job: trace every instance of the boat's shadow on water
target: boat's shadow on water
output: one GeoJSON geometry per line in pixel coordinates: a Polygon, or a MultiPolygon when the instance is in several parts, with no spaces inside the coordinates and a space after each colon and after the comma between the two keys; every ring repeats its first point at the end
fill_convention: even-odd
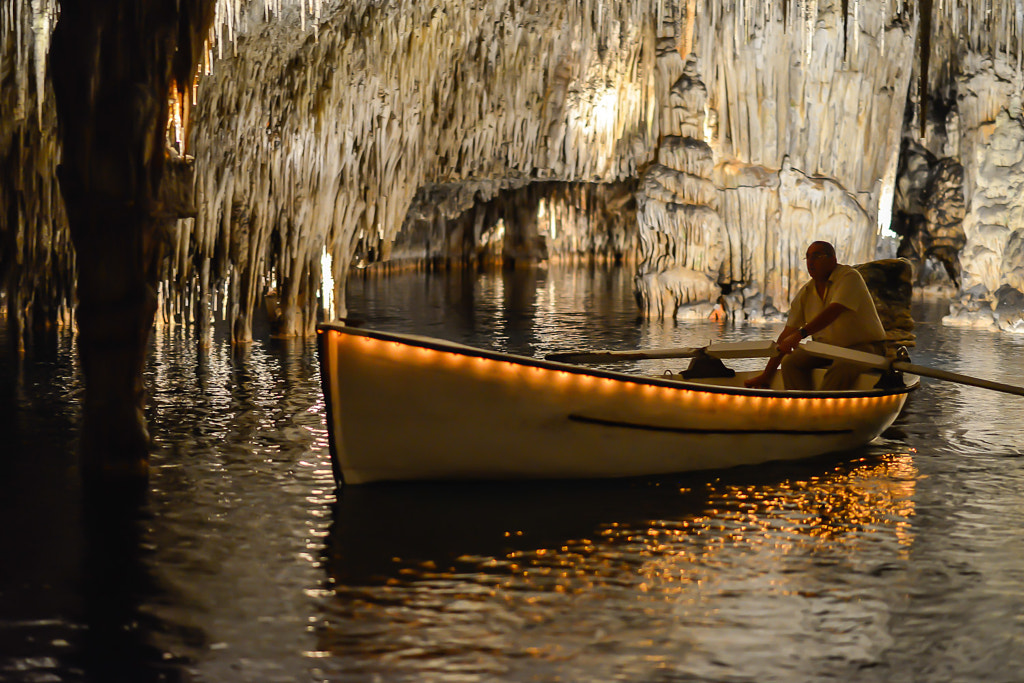
{"type": "Polygon", "coordinates": [[[601,537],[611,528],[642,530],[658,524],[675,524],[710,514],[727,491],[748,488],[783,489],[796,482],[847,476],[857,468],[881,464],[885,449],[866,447],[847,453],[826,455],[797,462],[783,462],[661,477],[622,480],[380,484],[339,488],[333,510],[333,522],[325,551],[326,570],[335,585],[373,585],[398,580],[406,584],[420,573],[409,568],[430,568],[423,576],[459,572],[469,558],[472,565],[482,558],[502,558],[517,552],[550,549],[601,537]]]}

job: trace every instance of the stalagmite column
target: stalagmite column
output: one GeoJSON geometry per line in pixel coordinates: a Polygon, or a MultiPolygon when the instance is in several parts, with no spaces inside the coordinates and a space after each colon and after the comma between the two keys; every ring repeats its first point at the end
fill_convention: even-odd
{"type": "MultiPolygon", "coordinates": [[[[681,305],[702,302],[714,302],[720,292],[717,282],[717,274],[723,259],[721,221],[717,213],[717,190],[709,179],[714,166],[711,147],[702,139],[707,95],[705,87],[698,75],[696,59],[691,56],[687,59],[682,75],[672,87],[662,121],[663,138],[658,151],[658,161],[644,172],[637,195],[637,210],[640,244],[640,256],[635,283],[637,297],[642,313],[648,317],[661,318],[675,317],[681,305]]],[[[667,68],[663,58],[658,68],[667,68]]],[[[707,317],[698,310],[697,316],[707,317]]]]}
{"type": "Polygon", "coordinates": [[[963,192],[963,166],[954,159],[945,158],[939,161],[929,185],[924,209],[927,229],[925,255],[933,257],[942,264],[951,282],[958,286],[960,282],[960,272],[959,255],[966,241],[963,226],[965,214],[965,202],[963,192]]]}
{"type": "Polygon", "coordinates": [[[1024,116],[1019,95],[1013,92],[1014,86],[1001,78],[991,63],[971,54],[974,73],[960,83],[961,93],[958,103],[964,126],[960,143],[963,152],[964,194],[969,197],[962,225],[965,242],[960,257],[962,268],[961,296],[943,321],[949,324],[998,328],[1009,332],[1024,333],[1024,306],[1018,304],[1024,297],[1024,208],[1024,116]]]}
{"type": "Polygon", "coordinates": [[[146,474],[149,440],[144,419],[143,371],[147,341],[156,309],[156,283],[167,227],[179,215],[169,212],[162,196],[169,94],[172,80],[189,84],[212,8],[203,0],[171,0],[140,3],[109,0],[63,3],[61,16],[54,33],[50,58],[64,155],[58,174],[78,263],[78,346],[86,388],[81,446],[83,474],[102,480],[134,479],[146,474]]]}

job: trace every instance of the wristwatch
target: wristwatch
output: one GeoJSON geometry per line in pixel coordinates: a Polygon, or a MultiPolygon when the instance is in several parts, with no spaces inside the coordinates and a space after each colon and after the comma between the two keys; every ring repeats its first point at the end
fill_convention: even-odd
{"type": "Polygon", "coordinates": [[[804,327],[800,327],[798,331],[802,339],[808,337],[811,333],[804,327]]]}

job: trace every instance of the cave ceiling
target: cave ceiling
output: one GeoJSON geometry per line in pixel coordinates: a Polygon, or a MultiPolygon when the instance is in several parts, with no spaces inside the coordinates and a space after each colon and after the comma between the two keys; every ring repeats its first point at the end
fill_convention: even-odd
{"type": "MultiPolygon", "coordinates": [[[[867,231],[884,222],[895,186],[900,142],[908,127],[936,156],[963,160],[965,192],[987,197],[988,217],[966,216],[965,287],[1016,286],[1015,218],[1006,218],[1008,234],[987,238],[991,212],[1020,213],[1013,202],[999,202],[989,163],[1015,169],[1016,160],[986,156],[991,137],[1015,145],[1020,114],[1021,46],[1024,6],[1019,0],[629,0],[269,1],[219,1],[206,59],[185,101],[176,101],[168,141],[190,161],[185,216],[170,233],[164,288],[179,311],[194,305],[230,310],[234,291],[275,286],[288,310],[310,304],[308,283],[330,262],[339,310],[344,311],[343,282],[356,252],[369,244],[386,257],[418,196],[428,196],[439,215],[450,218],[507,190],[541,182],[634,183],[653,161],[671,124],[666,116],[686,55],[693,54],[706,108],[701,138],[711,149],[719,190],[750,186],[755,175],[772,175],[778,188],[794,184],[785,168],[822,185],[821,197],[847,193],[867,231]]],[[[5,0],[2,7],[0,165],[0,266],[6,288],[57,311],[74,296],[74,259],[54,174],[61,155],[46,68],[49,35],[60,16],[59,4],[50,0],[5,0]]],[[[717,209],[724,221],[760,222],[767,233],[781,228],[726,201],[717,209]]],[[[816,200],[800,189],[786,199],[795,226],[816,200]]],[[[767,276],[766,270],[724,263],[734,283],[767,276]]],[[[765,249],[800,250],[764,239],[765,249]]],[[[787,239],[797,244],[804,236],[796,228],[787,239]]]]}

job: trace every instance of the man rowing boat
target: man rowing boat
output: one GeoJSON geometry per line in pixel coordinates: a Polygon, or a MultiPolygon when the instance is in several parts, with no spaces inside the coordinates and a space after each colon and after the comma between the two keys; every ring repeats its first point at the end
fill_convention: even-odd
{"type": "Polygon", "coordinates": [[[799,348],[800,341],[810,335],[817,341],[884,356],[886,335],[864,279],[856,269],[838,263],[833,245],[824,241],[815,241],[808,248],[805,256],[811,280],[800,289],[792,302],[788,320],[776,343],[780,353],[770,359],[762,373],[744,382],[749,387],[768,387],[781,362],[785,389],[813,390],[812,371],[816,368],[828,366],[821,388],[826,391],[852,388],[863,368],[853,363],[816,357],[799,348]]]}

